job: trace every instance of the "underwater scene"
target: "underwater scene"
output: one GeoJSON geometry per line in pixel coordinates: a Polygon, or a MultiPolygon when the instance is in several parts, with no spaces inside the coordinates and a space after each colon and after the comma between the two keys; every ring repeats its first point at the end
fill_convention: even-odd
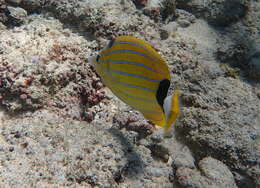
{"type": "Polygon", "coordinates": [[[127,188],[260,188],[260,0],[0,0],[0,188],[127,188]]]}

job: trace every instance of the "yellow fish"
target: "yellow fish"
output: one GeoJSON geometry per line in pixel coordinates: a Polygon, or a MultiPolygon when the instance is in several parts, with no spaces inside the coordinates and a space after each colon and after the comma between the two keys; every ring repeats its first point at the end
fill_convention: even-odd
{"type": "Polygon", "coordinates": [[[176,120],[180,113],[179,106],[179,97],[180,93],[177,89],[173,95],[167,96],[168,91],[170,84],[170,73],[167,65],[164,60],[154,49],[151,45],[142,40],[132,36],[120,36],[110,41],[106,48],[100,51],[98,55],[90,57],[88,60],[95,68],[95,69],[107,87],[119,98],[133,108],[141,112],[146,119],[151,121],[156,125],[164,127],[167,132],[171,126],[176,120]]]}

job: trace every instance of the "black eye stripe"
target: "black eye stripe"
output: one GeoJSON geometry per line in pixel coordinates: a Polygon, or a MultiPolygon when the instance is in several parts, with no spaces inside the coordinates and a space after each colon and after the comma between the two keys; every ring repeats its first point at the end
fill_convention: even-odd
{"type": "Polygon", "coordinates": [[[113,46],[115,39],[111,39],[113,40],[110,40],[108,44],[108,48],[111,48],[113,46]]]}
{"type": "Polygon", "coordinates": [[[96,62],[98,62],[100,58],[100,55],[97,55],[96,58],[96,62]]]}

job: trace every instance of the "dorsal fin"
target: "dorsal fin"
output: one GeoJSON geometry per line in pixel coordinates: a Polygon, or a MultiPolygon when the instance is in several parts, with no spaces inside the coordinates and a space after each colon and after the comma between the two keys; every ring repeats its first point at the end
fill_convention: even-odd
{"type": "Polygon", "coordinates": [[[160,81],[158,89],[156,93],[156,97],[157,101],[163,110],[164,112],[163,104],[168,92],[168,90],[170,86],[170,81],[168,79],[164,79],[160,81]]]}

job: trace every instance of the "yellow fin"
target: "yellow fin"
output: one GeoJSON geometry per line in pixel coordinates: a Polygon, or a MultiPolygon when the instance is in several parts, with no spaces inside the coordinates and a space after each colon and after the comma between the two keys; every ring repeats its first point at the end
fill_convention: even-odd
{"type": "Polygon", "coordinates": [[[180,92],[179,90],[175,90],[174,94],[171,96],[167,97],[165,101],[164,108],[166,116],[167,121],[165,126],[164,128],[164,132],[168,132],[173,124],[176,120],[180,114],[180,109],[179,104],[180,106],[179,100],[180,92]],[[169,100],[170,99],[172,100],[169,100]]]}

